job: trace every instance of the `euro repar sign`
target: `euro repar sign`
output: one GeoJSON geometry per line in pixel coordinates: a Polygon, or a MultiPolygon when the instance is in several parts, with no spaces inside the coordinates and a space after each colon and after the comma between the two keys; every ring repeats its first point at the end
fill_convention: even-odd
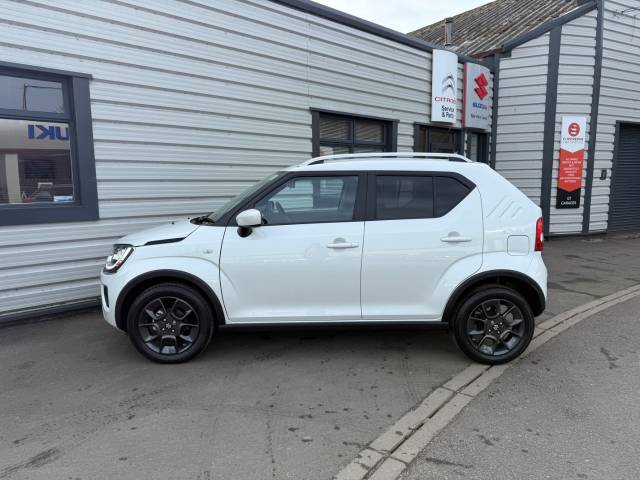
{"type": "Polygon", "coordinates": [[[464,70],[464,108],[463,125],[468,128],[481,129],[487,131],[490,127],[491,96],[489,89],[490,70],[484,66],[472,63],[465,63],[464,70]]]}
{"type": "Polygon", "coordinates": [[[564,116],[562,119],[562,127],[559,158],[556,208],[560,209],[575,208],[579,208],[580,204],[586,131],[586,117],[564,116]]]}
{"type": "Polygon", "coordinates": [[[455,123],[457,119],[457,85],[458,59],[456,54],[448,51],[433,49],[432,68],[432,88],[431,111],[431,120],[435,122],[455,123]]]}

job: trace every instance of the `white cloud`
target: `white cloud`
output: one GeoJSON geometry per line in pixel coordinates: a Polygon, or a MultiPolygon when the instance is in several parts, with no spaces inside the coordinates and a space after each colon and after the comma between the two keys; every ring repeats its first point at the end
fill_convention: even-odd
{"type": "Polygon", "coordinates": [[[485,0],[316,0],[317,2],[342,11],[404,33],[411,31],[484,4],[489,2],[485,0]]]}

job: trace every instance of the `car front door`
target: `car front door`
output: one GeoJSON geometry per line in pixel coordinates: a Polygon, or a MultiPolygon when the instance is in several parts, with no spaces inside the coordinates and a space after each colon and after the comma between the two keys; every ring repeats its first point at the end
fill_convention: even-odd
{"type": "Polygon", "coordinates": [[[465,178],[454,175],[389,172],[372,175],[369,185],[368,206],[362,270],[362,307],[364,320],[385,320],[428,321],[439,320],[451,289],[481,267],[483,246],[483,225],[480,196],[477,188],[465,178]]]}
{"type": "Polygon", "coordinates": [[[360,173],[342,173],[317,175],[302,173],[286,177],[269,192],[245,207],[260,209],[264,225],[252,228],[249,235],[240,235],[234,221],[227,227],[221,251],[220,265],[222,294],[228,318],[231,323],[322,322],[361,320],[360,287],[360,274],[364,229],[364,201],[366,176],[360,173]]]}

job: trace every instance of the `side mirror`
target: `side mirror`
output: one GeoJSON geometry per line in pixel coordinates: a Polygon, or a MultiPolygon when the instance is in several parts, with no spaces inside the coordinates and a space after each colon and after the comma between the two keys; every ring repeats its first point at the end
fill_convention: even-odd
{"type": "Polygon", "coordinates": [[[239,227],[249,228],[258,226],[262,225],[262,216],[260,211],[256,209],[250,209],[240,212],[236,217],[236,221],[239,227]]]}

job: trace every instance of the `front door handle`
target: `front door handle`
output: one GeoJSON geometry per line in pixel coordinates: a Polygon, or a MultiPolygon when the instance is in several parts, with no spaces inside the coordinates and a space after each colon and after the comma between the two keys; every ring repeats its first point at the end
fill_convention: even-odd
{"type": "Polygon", "coordinates": [[[359,246],[359,244],[354,242],[347,242],[342,238],[337,238],[331,243],[327,244],[327,248],[338,249],[342,249],[355,248],[359,246]]]}
{"type": "Polygon", "coordinates": [[[447,236],[449,237],[445,237],[441,238],[441,241],[447,243],[460,243],[473,241],[471,237],[455,236],[447,236]]]}

